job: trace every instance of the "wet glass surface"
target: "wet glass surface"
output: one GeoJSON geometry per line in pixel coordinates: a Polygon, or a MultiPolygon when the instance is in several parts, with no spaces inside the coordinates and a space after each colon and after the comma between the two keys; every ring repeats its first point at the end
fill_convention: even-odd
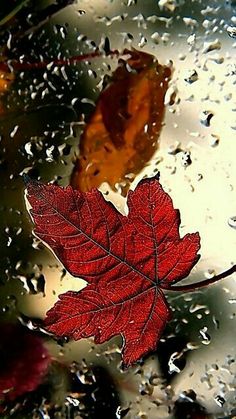
{"type": "MultiPolygon", "coordinates": [[[[70,183],[73,170],[83,152],[81,139],[103,89],[110,83],[121,58],[127,71],[132,72],[123,54],[125,49],[153,54],[162,68],[168,68],[170,72],[163,104],[163,114],[159,121],[162,128],[152,132],[151,153],[144,144],[138,160],[111,185],[106,172],[100,188],[122,213],[127,212],[125,196],[130,184],[133,190],[140,179],[160,172],[160,181],[181,213],[181,236],[189,232],[199,231],[201,238],[201,258],[184,283],[210,278],[235,264],[236,233],[235,162],[236,99],[235,94],[236,72],[235,56],[236,20],[236,1],[146,0],[15,1],[11,0],[0,6],[0,160],[1,182],[0,220],[1,225],[0,302],[1,313],[0,334],[0,416],[7,418],[99,418],[105,415],[110,418],[231,418],[236,414],[235,389],[235,274],[211,286],[188,293],[167,292],[173,313],[155,352],[124,372],[121,368],[121,337],[116,337],[101,345],[95,345],[92,338],[76,341],[57,338],[45,333],[43,319],[60,294],[69,290],[78,291],[85,286],[84,281],[69,274],[56,258],[32,232],[33,227],[25,204],[23,175],[28,174],[33,179],[65,186],[70,183]]],[[[109,109],[107,125],[111,133],[120,113],[109,109]]],[[[117,165],[123,166],[124,153],[117,156],[117,165]]],[[[92,163],[89,159],[82,169],[87,171],[92,163]]],[[[145,117],[138,114],[133,127],[145,117]]],[[[104,163],[98,160],[99,169],[103,174],[104,163]]],[[[114,171],[115,159],[107,170],[114,171]]],[[[131,152],[138,154],[132,143],[131,152]]],[[[119,142],[113,149],[119,149],[119,142]]]]}

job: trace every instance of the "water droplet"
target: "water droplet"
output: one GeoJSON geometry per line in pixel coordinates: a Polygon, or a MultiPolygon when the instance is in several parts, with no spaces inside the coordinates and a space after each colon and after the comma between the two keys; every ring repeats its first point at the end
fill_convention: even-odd
{"type": "Polygon", "coordinates": [[[85,10],[78,9],[80,10],[77,10],[77,14],[79,15],[83,15],[87,13],[86,12],[85,10]]]}
{"type": "Polygon", "coordinates": [[[236,216],[233,216],[229,218],[228,221],[228,225],[232,228],[236,229],[236,216]]]}
{"type": "Polygon", "coordinates": [[[196,40],[196,34],[191,34],[187,39],[187,41],[188,45],[193,46],[195,44],[196,40]]]}
{"type": "Polygon", "coordinates": [[[159,43],[161,39],[161,38],[158,32],[154,32],[151,36],[152,41],[156,44],[160,44],[159,43]]]}
{"type": "Polygon", "coordinates": [[[214,269],[208,269],[204,274],[204,275],[206,279],[210,279],[214,277],[216,274],[214,269]]]}
{"type": "Polygon", "coordinates": [[[236,304],[236,298],[233,298],[228,300],[229,304],[236,304]]]}
{"type": "Polygon", "coordinates": [[[211,134],[209,138],[209,143],[212,148],[213,146],[213,148],[218,146],[220,141],[220,137],[219,136],[215,134],[211,134]]]}
{"type": "Polygon", "coordinates": [[[197,176],[197,181],[199,181],[203,179],[203,175],[200,173],[198,173],[197,176]]]}
{"type": "Polygon", "coordinates": [[[177,7],[177,3],[176,0],[159,0],[158,3],[158,4],[160,8],[161,9],[162,9],[166,10],[170,12],[174,12],[175,8],[177,7]]]}
{"type": "Polygon", "coordinates": [[[157,386],[160,382],[161,378],[160,380],[160,376],[157,375],[159,374],[154,373],[150,376],[149,381],[149,383],[153,386],[157,386]]]}
{"type": "Polygon", "coordinates": [[[80,405],[80,401],[74,397],[68,396],[67,395],[66,399],[69,403],[70,404],[75,407],[78,407],[80,405]]]}
{"type": "Polygon", "coordinates": [[[121,419],[125,417],[130,410],[130,407],[124,408],[123,408],[120,406],[119,405],[116,411],[116,417],[117,419],[121,419]]]}
{"type": "Polygon", "coordinates": [[[168,362],[169,372],[171,375],[174,372],[179,373],[181,372],[180,368],[173,362],[178,359],[182,356],[182,353],[176,352],[174,352],[170,357],[168,362]]]}
{"type": "Polygon", "coordinates": [[[168,88],[166,93],[165,98],[164,104],[167,105],[171,106],[175,103],[177,95],[178,92],[177,87],[172,85],[168,88]]]}
{"type": "Polygon", "coordinates": [[[14,137],[16,134],[19,128],[19,125],[15,125],[13,129],[10,133],[10,138],[14,138],[14,137]]]}
{"type": "Polygon", "coordinates": [[[148,42],[146,37],[145,36],[141,34],[140,39],[138,45],[140,48],[143,48],[147,43],[148,42]]]}
{"type": "Polygon", "coordinates": [[[226,400],[222,397],[223,396],[218,395],[215,397],[215,401],[218,406],[223,407],[223,404],[224,406],[226,400]]]}
{"type": "Polygon", "coordinates": [[[214,113],[210,110],[204,110],[200,115],[200,120],[201,124],[205,126],[205,127],[209,127],[210,126],[210,122],[212,118],[214,115],[214,113]]]}
{"type": "Polygon", "coordinates": [[[205,345],[209,345],[211,341],[211,337],[210,336],[207,332],[208,328],[207,327],[203,327],[203,328],[199,330],[200,334],[202,338],[202,343],[205,345]]]}
{"type": "Polygon", "coordinates": [[[227,32],[230,37],[232,38],[236,38],[236,27],[228,26],[227,28],[227,32]]]}
{"type": "Polygon", "coordinates": [[[181,143],[177,141],[175,143],[170,145],[167,150],[168,154],[172,155],[176,155],[178,153],[182,151],[181,148],[181,143]]]}
{"type": "Polygon", "coordinates": [[[199,310],[207,308],[207,307],[206,305],[196,304],[192,304],[190,307],[189,311],[190,313],[194,313],[199,310]]]}
{"type": "Polygon", "coordinates": [[[189,69],[184,79],[187,83],[191,84],[197,81],[198,79],[198,74],[196,70],[194,69],[190,70],[189,69]]]}
{"type": "Polygon", "coordinates": [[[202,53],[205,54],[212,51],[221,49],[221,43],[217,38],[215,41],[209,42],[204,42],[204,44],[203,48],[202,53]]]}
{"type": "Polygon", "coordinates": [[[198,24],[197,20],[189,17],[185,17],[184,16],[183,21],[187,27],[189,27],[193,28],[198,26],[198,24]]]}
{"type": "Polygon", "coordinates": [[[182,166],[186,167],[190,165],[191,165],[192,161],[191,159],[191,155],[190,151],[185,151],[184,153],[183,151],[181,158],[181,162],[182,166]]]}

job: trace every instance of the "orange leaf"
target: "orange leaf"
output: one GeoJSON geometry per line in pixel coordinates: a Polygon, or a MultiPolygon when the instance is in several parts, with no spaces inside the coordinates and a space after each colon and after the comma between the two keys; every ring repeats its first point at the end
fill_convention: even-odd
{"type": "Polygon", "coordinates": [[[8,89],[14,77],[12,73],[7,73],[0,71],[0,94],[5,93],[8,89]]]}
{"type": "Polygon", "coordinates": [[[11,72],[3,70],[0,69],[0,116],[3,112],[4,114],[4,108],[2,104],[1,97],[5,94],[6,94],[10,87],[10,86],[14,79],[14,74],[11,72]]]}
{"type": "Polygon", "coordinates": [[[161,130],[164,113],[164,99],[171,73],[170,68],[159,64],[155,57],[149,54],[135,50],[123,52],[130,55],[128,59],[119,61],[119,65],[113,74],[110,83],[100,94],[96,108],[89,120],[81,137],[80,146],[80,154],[71,177],[72,186],[82,191],[87,191],[94,187],[99,187],[105,180],[114,190],[117,183],[122,183],[124,196],[126,194],[130,183],[130,179],[140,172],[151,158],[158,146],[158,138],[161,130]]]}

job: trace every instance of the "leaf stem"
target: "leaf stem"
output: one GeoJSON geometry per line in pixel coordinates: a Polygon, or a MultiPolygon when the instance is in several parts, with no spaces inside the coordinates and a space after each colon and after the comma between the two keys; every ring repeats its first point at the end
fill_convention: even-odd
{"type": "MultiPolygon", "coordinates": [[[[11,68],[18,71],[20,70],[37,69],[44,68],[51,64],[55,66],[63,66],[68,65],[75,64],[79,62],[91,59],[98,57],[100,57],[103,55],[100,51],[96,51],[91,53],[78,55],[79,56],[73,56],[69,58],[52,60],[48,61],[31,62],[33,63],[27,62],[9,61],[9,63],[5,63],[5,62],[0,63],[0,71],[4,71],[6,72],[10,71],[11,68]]],[[[109,52],[107,55],[110,56],[116,55],[120,55],[120,52],[118,50],[114,50],[109,52]]]]}
{"type": "Polygon", "coordinates": [[[0,20],[0,26],[4,25],[5,24],[17,14],[29,1],[30,0],[23,0],[19,2],[18,2],[14,8],[5,16],[0,20]]]}
{"type": "Polygon", "coordinates": [[[202,288],[217,282],[218,281],[229,276],[235,272],[236,272],[236,265],[233,265],[232,267],[225,271],[209,279],[203,280],[197,283],[190,284],[179,286],[173,286],[170,288],[169,289],[170,291],[187,292],[194,291],[200,288],[202,288]]]}

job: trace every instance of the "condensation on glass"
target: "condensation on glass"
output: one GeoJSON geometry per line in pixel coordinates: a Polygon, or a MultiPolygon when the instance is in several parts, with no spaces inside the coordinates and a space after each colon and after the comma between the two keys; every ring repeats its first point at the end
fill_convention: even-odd
{"type": "MultiPolygon", "coordinates": [[[[3,417],[7,417],[10,408],[13,417],[56,418],[97,418],[109,412],[109,418],[187,418],[198,414],[202,417],[233,417],[236,411],[235,394],[235,294],[234,275],[208,288],[190,293],[169,293],[167,297],[174,313],[155,352],[129,370],[121,371],[120,337],[101,345],[95,345],[92,338],[77,342],[59,340],[46,334],[43,328],[43,317],[62,292],[81,289],[85,285],[83,281],[68,274],[64,268],[33,234],[24,199],[23,175],[64,186],[69,183],[85,123],[93,111],[102,88],[118,65],[118,55],[109,52],[134,48],[154,55],[161,64],[171,67],[172,75],[165,98],[165,114],[158,147],[152,158],[135,178],[131,186],[135,187],[142,177],[155,175],[159,171],[162,184],[182,213],[181,235],[198,230],[201,237],[201,258],[191,274],[191,282],[207,278],[227,269],[235,263],[236,236],[235,160],[236,100],[235,94],[236,72],[235,56],[236,38],[236,1],[152,0],[82,0],[78,1],[45,1],[33,2],[19,1],[19,9],[13,1],[0,12],[0,93],[1,247],[1,296],[0,354],[4,361],[0,369],[0,378],[5,377],[4,362],[10,362],[9,392],[12,385],[21,388],[3,407],[3,417]],[[25,392],[19,383],[24,375],[21,371],[14,382],[14,376],[18,374],[19,362],[31,371],[31,380],[25,392]],[[37,383],[32,362],[43,372],[43,380],[37,383]],[[83,60],[71,59],[88,53],[83,60]],[[37,357],[35,345],[41,348],[37,357]]],[[[126,212],[125,198],[121,196],[118,184],[115,192],[104,182],[100,188],[122,213],[126,212]]]]}

